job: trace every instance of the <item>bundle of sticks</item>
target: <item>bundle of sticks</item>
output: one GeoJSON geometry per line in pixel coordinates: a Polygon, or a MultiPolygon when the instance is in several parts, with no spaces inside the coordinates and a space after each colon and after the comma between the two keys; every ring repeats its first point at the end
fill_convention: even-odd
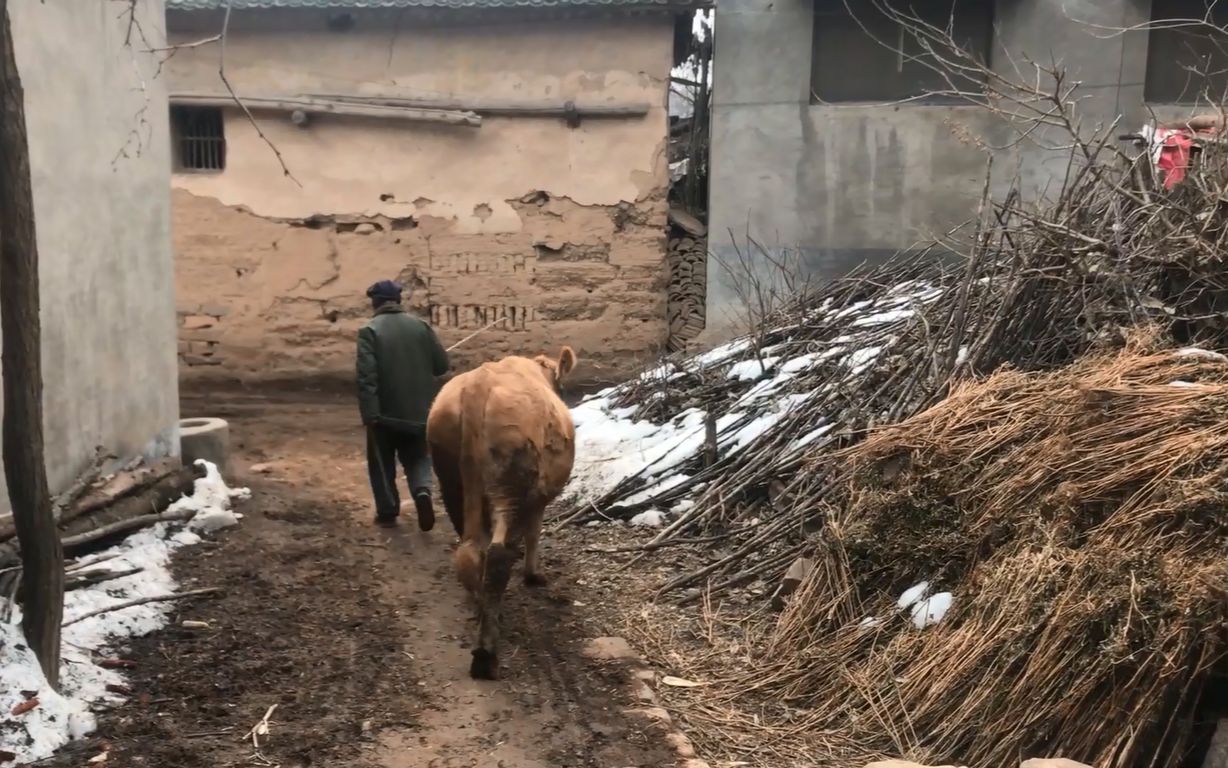
{"type": "MultiPolygon", "coordinates": [[[[183,466],[177,458],[148,463],[138,458],[112,470],[117,461],[113,455],[99,449],[90,465],[66,491],[56,497],[53,507],[66,556],[77,559],[66,566],[66,588],[73,589],[132,574],[107,570],[89,570],[93,564],[87,556],[91,551],[122,536],[160,522],[186,519],[190,514],[176,515],[167,513],[166,509],[181,497],[192,492],[196,480],[204,475],[199,466],[183,466]]],[[[11,607],[20,584],[20,552],[12,515],[0,516],[0,599],[7,598],[11,607]]]]}
{"type": "Polygon", "coordinates": [[[734,354],[671,359],[661,368],[670,375],[644,375],[613,392],[615,406],[633,409],[633,419],[662,422],[689,408],[704,411],[709,421],[722,423],[713,451],[696,449],[685,462],[664,472],[651,465],[597,498],[578,499],[561,517],[578,523],[611,518],[625,520],[649,508],[672,509],[684,498],[693,502],[643,548],[650,551],[701,537],[722,536],[726,553],[662,586],[662,593],[685,589],[683,600],[697,600],[700,586],[714,593],[758,579],[775,580],[809,545],[806,534],[822,525],[812,501],[830,491],[837,480],[814,468],[824,454],[856,443],[875,426],[903,421],[940,401],[957,382],[1008,366],[1022,370],[1046,370],[1072,362],[1093,349],[1121,347],[1129,328],[1151,323],[1179,343],[1228,344],[1228,271],[1221,268],[1228,230],[1228,153],[1212,146],[1182,184],[1170,192],[1159,188],[1145,159],[1125,156],[1105,138],[1089,145],[1071,165],[1063,188],[1052,201],[1028,205],[1017,190],[992,203],[988,173],[978,219],[941,243],[800,294],[733,345],[734,354]],[[726,440],[775,407],[777,414],[753,441],[726,440]],[[733,368],[758,361],[764,365],[760,382],[728,375],[733,368]],[[798,447],[798,437],[819,432],[825,437],[798,447]],[[756,395],[769,379],[773,397],[756,395]]]}

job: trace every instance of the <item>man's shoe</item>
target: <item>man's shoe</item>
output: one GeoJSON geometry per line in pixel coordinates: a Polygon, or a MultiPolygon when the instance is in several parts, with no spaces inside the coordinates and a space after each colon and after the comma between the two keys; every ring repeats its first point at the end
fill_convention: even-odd
{"type": "Polygon", "coordinates": [[[398,515],[383,515],[377,514],[375,518],[375,524],[380,527],[389,528],[397,526],[398,522],[398,515]]]}
{"type": "Polygon", "coordinates": [[[420,530],[424,532],[431,530],[435,523],[435,517],[432,500],[431,496],[429,492],[420,492],[414,495],[414,503],[417,511],[419,526],[420,530]]]}

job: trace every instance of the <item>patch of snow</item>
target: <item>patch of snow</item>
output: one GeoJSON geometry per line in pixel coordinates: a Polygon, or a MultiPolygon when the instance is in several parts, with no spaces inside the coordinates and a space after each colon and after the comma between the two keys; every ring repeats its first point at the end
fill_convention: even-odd
{"type": "Polygon", "coordinates": [[[912,607],[912,620],[915,627],[921,629],[937,624],[943,621],[953,602],[953,595],[949,592],[940,592],[918,603],[912,607]]]}
{"type": "Polygon", "coordinates": [[[851,325],[855,327],[863,327],[881,325],[896,322],[910,318],[915,314],[912,309],[898,309],[885,312],[862,316],[853,321],[851,325]]]}
{"type": "Polygon", "coordinates": [[[640,373],[638,377],[639,381],[646,383],[662,382],[675,380],[685,376],[685,372],[678,369],[677,365],[672,362],[668,362],[659,366],[647,370],[640,373]]]}
{"type": "Polygon", "coordinates": [[[765,358],[761,359],[753,358],[736,363],[728,369],[727,378],[745,381],[750,381],[758,379],[766,373],[771,373],[774,365],[778,362],[778,358],[765,358]]]}
{"type": "Polygon", "coordinates": [[[697,409],[688,409],[666,424],[658,425],[633,419],[634,408],[614,409],[607,397],[581,403],[571,410],[577,433],[576,463],[566,492],[573,495],[602,496],[624,479],[643,473],[650,478],[666,473],[703,447],[705,413],[697,409]]]}
{"type": "Polygon", "coordinates": [[[845,364],[849,367],[854,375],[860,374],[870,367],[877,360],[883,349],[881,346],[856,349],[845,358],[845,364]]]}
{"type": "Polygon", "coordinates": [[[640,527],[660,528],[664,526],[665,522],[664,514],[658,509],[650,509],[638,514],[631,518],[630,523],[631,526],[640,527]]]}
{"type": "Polygon", "coordinates": [[[1228,357],[1220,353],[1210,350],[1194,347],[1187,347],[1178,350],[1173,353],[1173,357],[1184,358],[1191,358],[1215,362],[1228,362],[1228,357]]]}
{"type": "Polygon", "coordinates": [[[968,362],[968,358],[969,350],[968,346],[964,345],[959,348],[956,359],[956,365],[962,365],[968,362]]]}
{"type": "Polygon", "coordinates": [[[864,300],[855,302],[839,310],[830,316],[830,320],[837,320],[862,313],[861,311],[873,305],[873,300],[864,300]]]}
{"type": "Polygon", "coordinates": [[[795,450],[806,446],[825,436],[833,428],[833,424],[828,423],[820,426],[804,435],[792,443],[791,448],[795,450]]]}
{"type": "Polygon", "coordinates": [[[733,445],[733,450],[739,450],[752,442],[770,430],[780,419],[784,414],[780,412],[770,412],[758,416],[740,429],[729,438],[733,445]]]}
{"type": "Polygon", "coordinates": [[[821,353],[813,353],[803,354],[788,360],[781,364],[778,369],[781,373],[790,374],[801,372],[810,368],[816,363],[824,359],[826,356],[831,355],[831,349],[821,353]]]}
{"type": "MultiPolygon", "coordinates": [[[[12,621],[0,624],[0,712],[6,716],[25,699],[21,691],[37,691],[38,706],[23,715],[10,718],[0,730],[0,750],[14,753],[18,764],[44,759],[69,742],[87,736],[97,725],[91,706],[97,702],[123,700],[107,691],[107,686],[123,684],[122,673],[96,665],[93,651],[102,651],[127,638],[147,634],[162,627],[175,604],[168,602],[133,606],[77,621],[64,627],[60,694],[50,690],[32,651],[26,646],[20,625],[21,611],[14,605],[12,621]]],[[[177,587],[170,570],[171,555],[176,549],[201,541],[194,531],[162,523],[138,532],[99,555],[109,558],[88,569],[117,572],[141,568],[141,572],[68,592],[65,596],[65,621],[135,599],[173,593],[177,587]]],[[[199,461],[207,475],[195,482],[193,494],[174,503],[170,510],[196,512],[189,525],[208,529],[200,520],[239,519],[230,509],[232,502],[251,497],[248,490],[227,488],[214,464],[199,461]]]]}
{"type": "Polygon", "coordinates": [[[651,498],[667,491],[689,480],[689,476],[682,473],[665,475],[656,482],[651,484],[620,502],[619,506],[628,506],[641,503],[651,498]]]}
{"type": "Polygon", "coordinates": [[[922,581],[903,592],[897,602],[897,607],[902,610],[909,608],[921,600],[928,594],[931,584],[927,581],[922,581]]]}
{"type": "Polygon", "coordinates": [[[869,629],[876,628],[882,625],[883,623],[882,619],[870,616],[863,619],[858,625],[859,629],[869,629]]]}
{"type": "Polygon", "coordinates": [[[710,366],[724,361],[750,348],[750,339],[741,339],[714,348],[694,358],[694,362],[703,367],[710,366]]]}
{"type": "Polygon", "coordinates": [[[1175,380],[1169,383],[1169,386],[1183,388],[1204,388],[1205,385],[1193,382],[1181,380],[1175,380]]]}
{"type": "Polygon", "coordinates": [[[758,382],[735,402],[733,407],[737,408],[746,406],[764,398],[795,377],[795,373],[780,372],[770,378],[766,378],[758,382]]]}

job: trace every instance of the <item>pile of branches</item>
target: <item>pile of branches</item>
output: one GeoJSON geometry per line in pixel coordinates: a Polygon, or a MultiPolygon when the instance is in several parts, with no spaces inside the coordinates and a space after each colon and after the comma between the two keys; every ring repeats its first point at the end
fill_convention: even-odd
{"type": "Polygon", "coordinates": [[[650,550],[700,537],[725,536],[725,554],[663,586],[663,592],[687,588],[684,600],[696,600],[701,585],[717,591],[761,578],[776,579],[807,546],[807,534],[823,526],[814,501],[832,490],[835,480],[813,466],[829,452],[858,442],[873,426],[900,422],[939,402],[957,382],[1008,366],[1021,370],[1045,370],[1071,363],[1092,350],[1120,347],[1130,328],[1153,324],[1175,342],[1228,346],[1228,273],[1221,265],[1228,232],[1228,153],[1210,146],[1185,181],[1172,192],[1161,190],[1145,158],[1123,152],[1110,130],[1094,139],[1078,143],[1061,193],[1050,203],[1029,206],[1017,190],[992,203],[988,175],[977,220],[932,248],[803,293],[755,325],[724,359],[675,360],[612,393],[616,406],[636,408],[635,418],[661,420],[688,408],[702,408],[713,421],[736,410],[738,417],[724,431],[735,431],[757,415],[743,406],[750,383],[726,375],[730,366],[760,359],[765,380],[774,377],[777,367],[800,357],[814,361],[774,390],[775,397],[794,396],[794,406],[747,446],[700,451],[670,473],[686,475],[685,482],[668,482],[652,468],[624,480],[599,499],[582,499],[568,515],[571,520],[626,519],[648,508],[669,509],[684,498],[695,502],[646,546],[650,550]],[[827,426],[827,437],[796,451],[796,438],[827,426]],[[868,365],[849,365],[849,355],[875,351],[868,365]]]}
{"type": "MultiPolygon", "coordinates": [[[[1199,734],[1190,727],[1200,698],[1217,684],[1228,642],[1221,629],[1228,623],[1228,463],[1228,357],[1202,351],[1158,349],[1154,338],[1141,338],[1121,350],[1048,373],[999,372],[982,381],[961,384],[940,404],[827,458],[821,469],[834,483],[830,493],[809,499],[827,521],[811,552],[816,565],[727,696],[810,738],[823,764],[855,766],[877,757],[907,754],[930,764],[1009,765],[1028,757],[1058,754],[1104,768],[1144,765],[1173,768],[1183,763],[1199,734]],[[901,592],[923,580],[954,597],[942,622],[920,630],[896,601],[901,592]]],[[[708,705],[721,696],[707,690],[708,705]]]]}
{"type": "MultiPolygon", "coordinates": [[[[196,480],[204,475],[199,466],[183,466],[177,458],[148,463],[139,458],[118,467],[114,455],[99,450],[91,464],[68,489],[54,500],[53,510],[66,556],[78,560],[66,566],[66,589],[75,589],[132,574],[121,571],[87,569],[93,562],[86,555],[137,530],[163,522],[188,519],[191,513],[166,513],[167,508],[180,498],[192,492],[196,480]]],[[[0,516],[0,611],[8,612],[15,603],[21,581],[20,552],[12,515],[0,516]]]]}

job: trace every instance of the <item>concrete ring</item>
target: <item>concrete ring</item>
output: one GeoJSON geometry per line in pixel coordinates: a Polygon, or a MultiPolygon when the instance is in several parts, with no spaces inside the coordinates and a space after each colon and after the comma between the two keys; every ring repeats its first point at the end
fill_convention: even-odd
{"type": "Polygon", "coordinates": [[[228,466],[229,446],[229,425],[225,420],[216,418],[188,418],[179,422],[181,459],[184,465],[190,466],[198,460],[204,460],[214,464],[224,474],[228,466]]]}

